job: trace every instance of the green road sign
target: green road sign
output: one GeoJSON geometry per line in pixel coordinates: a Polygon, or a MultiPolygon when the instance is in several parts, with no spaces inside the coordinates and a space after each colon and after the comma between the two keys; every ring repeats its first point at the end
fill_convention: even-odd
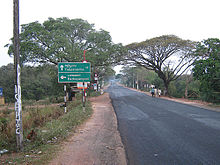
{"type": "Polygon", "coordinates": [[[86,63],[78,62],[79,63],[73,62],[60,62],[62,63],[58,63],[58,82],[61,83],[67,83],[84,82],[90,82],[90,75],[91,67],[90,63],[86,63]]]}
{"type": "Polygon", "coordinates": [[[81,82],[90,82],[90,73],[58,73],[58,82],[61,83],[66,83],[81,82]]]}
{"type": "Polygon", "coordinates": [[[79,73],[84,72],[91,72],[90,69],[91,68],[90,65],[91,67],[90,63],[74,62],[61,62],[59,63],[58,64],[58,72],[69,72],[76,73],[81,72],[79,73]]]}

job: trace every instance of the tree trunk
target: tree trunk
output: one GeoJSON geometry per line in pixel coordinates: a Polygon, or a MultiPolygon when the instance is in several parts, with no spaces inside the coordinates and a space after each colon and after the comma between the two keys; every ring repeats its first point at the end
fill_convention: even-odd
{"type": "Polygon", "coordinates": [[[185,94],[185,98],[188,98],[188,81],[186,81],[185,94]]]}
{"type": "Polygon", "coordinates": [[[169,93],[169,83],[171,82],[164,81],[165,90],[164,91],[164,95],[166,96],[170,96],[169,93]]]}
{"type": "Polygon", "coordinates": [[[193,79],[192,76],[193,78],[192,74],[188,76],[187,75],[186,81],[185,94],[185,98],[188,98],[188,87],[190,83],[193,79]]]}
{"type": "Polygon", "coordinates": [[[169,96],[169,86],[170,82],[162,71],[157,71],[159,72],[155,72],[158,74],[159,78],[161,78],[163,81],[165,89],[164,88],[163,95],[168,96],[169,96]]]}

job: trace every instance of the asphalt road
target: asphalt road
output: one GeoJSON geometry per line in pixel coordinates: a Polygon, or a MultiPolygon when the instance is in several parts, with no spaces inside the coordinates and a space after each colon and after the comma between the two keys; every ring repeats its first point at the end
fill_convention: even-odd
{"type": "Polygon", "coordinates": [[[106,90],[109,94],[118,119],[118,126],[126,152],[129,165],[220,165],[220,113],[204,109],[170,101],[158,98],[153,98],[145,94],[138,92],[113,84],[106,90]]]}

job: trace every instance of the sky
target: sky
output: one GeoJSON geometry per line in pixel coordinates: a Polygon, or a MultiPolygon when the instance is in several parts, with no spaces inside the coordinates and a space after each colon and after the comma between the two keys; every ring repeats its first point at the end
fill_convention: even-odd
{"type": "MultiPolygon", "coordinates": [[[[201,41],[210,38],[220,38],[220,22],[219,20],[220,12],[219,8],[220,4],[220,0],[19,0],[20,10],[20,25],[38,21],[42,23],[50,17],[54,18],[67,17],[71,19],[80,18],[88,21],[89,23],[94,24],[97,30],[103,29],[109,32],[114,43],[121,43],[124,45],[136,42],[140,42],[152,38],[170,34],[175,35],[183,39],[187,39],[195,41],[201,41]]],[[[14,61],[10,58],[7,53],[7,49],[3,46],[10,42],[13,32],[13,0],[0,0],[0,19],[1,23],[0,30],[0,67],[14,61]]]]}

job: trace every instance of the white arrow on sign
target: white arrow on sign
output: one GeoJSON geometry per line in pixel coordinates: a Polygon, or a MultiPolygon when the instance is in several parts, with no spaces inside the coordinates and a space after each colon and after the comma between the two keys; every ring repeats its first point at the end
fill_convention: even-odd
{"type": "Polygon", "coordinates": [[[62,75],[60,78],[63,79],[67,78],[66,77],[62,75]]]}
{"type": "Polygon", "coordinates": [[[60,67],[61,71],[63,71],[64,66],[62,64],[60,67]]]}

